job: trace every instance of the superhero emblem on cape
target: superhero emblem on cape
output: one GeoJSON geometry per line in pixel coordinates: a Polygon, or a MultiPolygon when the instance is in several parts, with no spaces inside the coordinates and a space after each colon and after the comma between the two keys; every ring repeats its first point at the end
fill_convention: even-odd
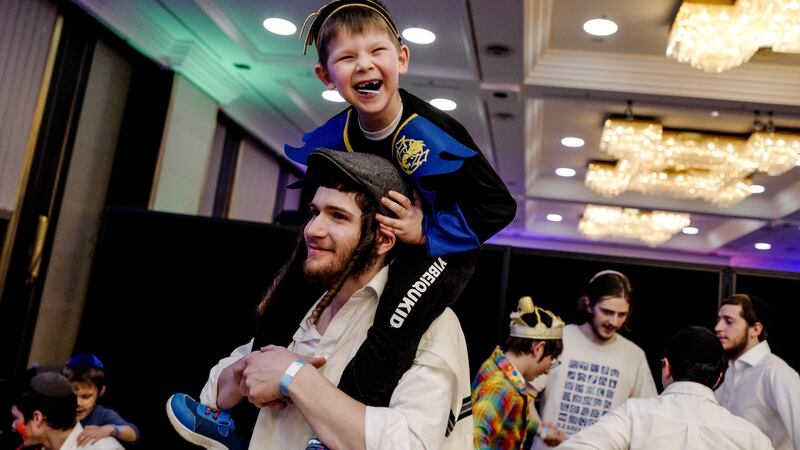
{"type": "Polygon", "coordinates": [[[393,149],[395,159],[402,170],[409,175],[413,174],[420,166],[426,162],[428,158],[429,150],[425,146],[425,141],[418,139],[411,139],[404,135],[395,141],[393,149]]]}

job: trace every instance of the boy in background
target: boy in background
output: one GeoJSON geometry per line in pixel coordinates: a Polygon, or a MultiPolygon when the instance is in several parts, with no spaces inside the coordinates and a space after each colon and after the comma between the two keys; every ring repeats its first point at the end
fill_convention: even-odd
{"type": "Polygon", "coordinates": [[[502,347],[498,346],[480,368],[472,384],[474,439],[474,449],[514,450],[522,448],[529,433],[539,433],[546,437],[549,426],[540,426],[537,417],[530,413],[534,399],[527,391],[527,383],[560,363],[558,359],[563,349],[562,338],[564,322],[550,311],[534,306],[531,296],[519,299],[518,310],[511,314],[509,337],[502,347]]]}
{"type": "Polygon", "coordinates": [[[106,391],[104,364],[93,354],[79,354],[72,357],[64,366],[62,373],[70,382],[74,393],[77,398],[77,418],[84,428],[77,440],[78,445],[95,442],[104,437],[113,437],[122,442],[133,443],[139,439],[139,432],[136,426],[126,421],[115,411],[97,404],[98,400],[106,391]]]}
{"type": "Polygon", "coordinates": [[[11,410],[13,418],[12,428],[20,435],[24,447],[39,448],[46,450],[75,450],[79,447],[84,450],[123,450],[122,446],[112,437],[102,437],[84,445],[78,445],[77,438],[84,431],[81,425],[76,419],[75,398],[68,380],[62,375],[52,372],[46,372],[34,376],[13,401],[11,410]]]}

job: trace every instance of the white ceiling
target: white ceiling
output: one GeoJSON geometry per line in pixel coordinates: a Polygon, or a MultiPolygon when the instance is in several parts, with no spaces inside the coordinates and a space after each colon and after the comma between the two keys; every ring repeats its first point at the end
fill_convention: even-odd
{"type": "MultiPolygon", "coordinates": [[[[635,114],[655,116],[667,127],[745,133],[750,130],[753,110],[774,111],[777,126],[800,128],[800,55],[781,55],[762,50],[751,63],[721,74],[708,74],[664,57],[669,26],[681,0],[385,0],[401,29],[415,25],[435,31],[437,40],[429,46],[411,44],[411,71],[400,83],[422,98],[449,97],[459,105],[451,114],[468,129],[519,201],[518,218],[493,242],[574,251],[800,271],[800,167],[778,177],[755,174],[754,182],[766,186],[766,192],[724,209],[703,202],[651,197],[629,192],[613,199],[599,196],[582,185],[587,163],[593,159],[609,159],[597,148],[603,121],[608,114],[624,112],[626,100],[633,100],[635,114]],[[578,234],[576,226],[584,206],[590,203],[690,212],[699,235],[678,235],[656,250],[622,239],[591,241],[578,234]],[[583,21],[603,15],[619,23],[619,32],[607,38],[595,38],[582,32],[583,21]],[[582,149],[566,149],[559,140],[568,135],[584,137],[586,144],[582,149]],[[554,176],[557,167],[573,167],[579,174],[569,179],[554,176]],[[505,56],[495,56],[486,49],[501,44],[511,51],[505,56]],[[756,241],[770,241],[774,248],[767,253],[752,248],[756,241]],[[543,217],[550,212],[565,216],[561,223],[547,222],[543,217]]],[[[276,150],[300,142],[300,136],[343,108],[320,98],[323,87],[313,75],[314,51],[304,58],[297,34],[288,37],[271,34],[260,25],[264,18],[278,16],[300,25],[309,13],[321,6],[321,0],[73,0],[147,55],[189,78],[216,100],[229,115],[276,150]],[[235,68],[236,63],[249,65],[249,71],[235,68]]]]}

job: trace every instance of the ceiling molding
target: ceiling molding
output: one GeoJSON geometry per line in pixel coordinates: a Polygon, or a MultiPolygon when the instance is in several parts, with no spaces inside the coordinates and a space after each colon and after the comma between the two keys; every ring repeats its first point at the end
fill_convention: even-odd
{"type": "Polygon", "coordinates": [[[260,60],[261,53],[253,43],[225,13],[218,5],[216,1],[208,0],[194,0],[194,2],[232,42],[236,43],[250,57],[255,60],[260,60]]]}
{"type": "Polygon", "coordinates": [[[764,226],[766,222],[760,220],[741,219],[737,220],[729,220],[724,222],[712,230],[708,234],[708,241],[711,248],[716,249],[721,248],[731,242],[757,230],[764,226]]]}
{"type": "Polygon", "coordinates": [[[542,140],[544,125],[544,101],[539,99],[534,99],[525,101],[526,106],[525,111],[525,139],[524,154],[525,178],[526,193],[536,192],[535,183],[538,177],[541,164],[541,160],[543,151],[542,146],[542,140]]]}
{"type": "Polygon", "coordinates": [[[594,192],[580,182],[550,178],[542,178],[526,183],[528,189],[525,199],[536,200],[545,200],[572,203],[585,203],[633,208],[648,210],[659,210],[691,213],[722,217],[762,220],[773,220],[781,218],[781,214],[770,199],[762,197],[750,197],[736,205],[726,208],[721,208],[706,202],[695,201],[691,202],[679,199],[645,195],[635,192],[627,192],[616,197],[606,197],[594,192]]]}
{"type": "Polygon", "coordinates": [[[557,49],[548,49],[528,71],[525,83],[531,86],[546,86],[588,90],[607,91],[681,97],[690,97],[750,103],[800,106],[800,67],[768,64],[748,64],[722,74],[709,74],[662,56],[593,52],[557,49]]]}
{"type": "Polygon", "coordinates": [[[607,256],[610,255],[618,257],[647,259],[652,260],[723,266],[729,265],[729,258],[723,256],[688,253],[672,250],[665,250],[606,245],[601,243],[587,242],[583,236],[580,241],[574,241],[570,239],[554,239],[548,236],[544,236],[531,233],[512,233],[502,232],[487,242],[498,245],[507,245],[515,247],[607,256]]]}
{"type": "MultiPolygon", "coordinates": [[[[781,217],[790,215],[800,210],[800,179],[794,183],[775,195],[775,203],[781,215],[781,217]]],[[[799,168],[792,169],[796,173],[800,172],[799,168]]]]}
{"type": "Polygon", "coordinates": [[[100,21],[104,23],[113,31],[148,56],[165,64],[163,57],[169,55],[175,40],[167,31],[135,2],[110,2],[102,0],[72,0],[79,6],[90,13],[100,21]]]}
{"type": "Polygon", "coordinates": [[[528,0],[524,2],[524,14],[526,26],[524,33],[524,67],[527,68],[533,67],[538,63],[540,58],[549,45],[549,40],[552,14],[553,4],[553,0],[528,0]]]}

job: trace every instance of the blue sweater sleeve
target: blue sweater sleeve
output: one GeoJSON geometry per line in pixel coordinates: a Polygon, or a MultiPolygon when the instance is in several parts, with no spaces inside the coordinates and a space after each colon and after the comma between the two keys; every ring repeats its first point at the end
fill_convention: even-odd
{"type": "Polygon", "coordinates": [[[127,426],[132,428],[136,435],[136,439],[138,440],[140,436],[138,428],[133,424],[124,420],[117,412],[109,408],[104,407],[100,405],[96,405],[96,406],[90,415],[82,421],[82,425],[93,425],[100,426],[110,424],[120,426],[127,426]]]}

